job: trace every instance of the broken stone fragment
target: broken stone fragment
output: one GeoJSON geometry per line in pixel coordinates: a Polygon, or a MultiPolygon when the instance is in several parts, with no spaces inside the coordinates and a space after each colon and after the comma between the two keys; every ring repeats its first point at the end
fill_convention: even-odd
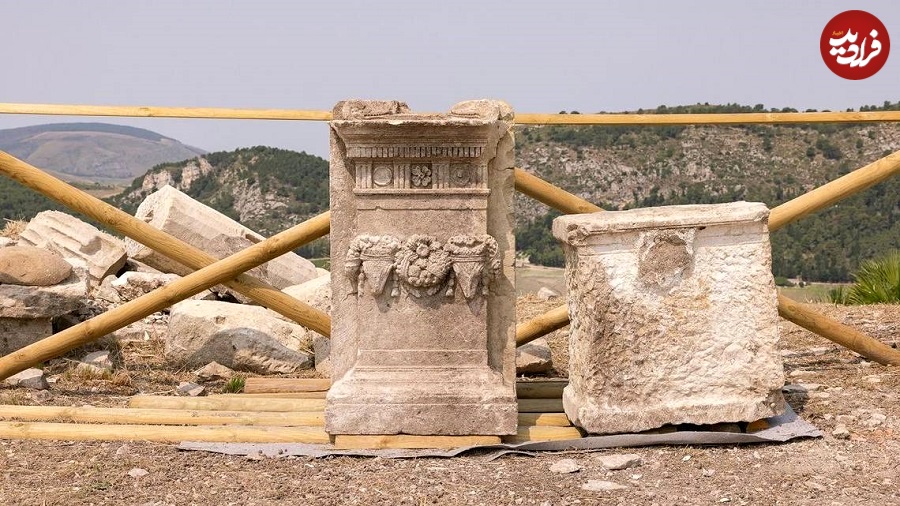
{"type": "Polygon", "coordinates": [[[126,258],[125,248],[122,241],[73,216],[57,211],[45,211],[36,215],[21,233],[20,243],[52,250],[79,265],[83,265],[87,270],[92,284],[97,284],[108,275],[117,273],[124,265],[126,258]]]}
{"type": "Polygon", "coordinates": [[[46,249],[30,246],[11,246],[0,249],[0,283],[28,286],[49,286],[61,283],[71,276],[73,270],[72,266],[59,255],[46,249]]]}
{"type": "Polygon", "coordinates": [[[541,287],[536,294],[537,298],[543,301],[547,301],[556,298],[560,296],[560,294],[554,290],[548,287],[541,287]]]}
{"type": "Polygon", "coordinates": [[[92,366],[102,370],[113,370],[113,362],[110,356],[110,352],[106,350],[99,350],[86,354],[81,360],[82,363],[92,366]]]}
{"type": "Polygon", "coordinates": [[[545,373],[549,372],[553,366],[551,351],[549,344],[545,338],[540,338],[516,348],[516,370],[517,374],[524,374],[528,373],[532,374],[545,373]]]}
{"type": "Polygon", "coordinates": [[[285,321],[272,312],[262,307],[215,301],[202,301],[190,300],[174,305],[171,310],[165,348],[166,358],[173,362],[191,367],[199,367],[214,361],[232,369],[266,374],[275,373],[291,373],[312,367],[311,338],[305,328],[285,321]]]}
{"type": "MultiPolygon", "coordinates": [[[[158,191],[147,196],[134,215],[154,227],[175,237],[218,258],[223,258],[262,241],[264,237],[223,214],[169,186],[165,186],[158,191]]],[[[279,289],[304,282],[317,276],[315,266],[309,261],[293,253],[289,252],[247,272],[279,289]]],[[[184,276],[194,271],[182,264],[131,239],[126,239],[128,256],[161,271],[184,276]]],[[[220,285],[212,289],[219,293],[230,293],[243,302],[249,302],[247,298],[220,285]]]]}
{"type": "Polygon", "coordinates": [[[180,382],[176,389],[176,395],[183,396],[188,396],[195,397],[200,395],[205,391],[205,387],[192,382],[180,382]]]}
{"type": "Polygon", "coordinates": [[[602,467],[608,470],[619,470],[638,467],[643,463],[642,459],[639,455],[633,454],[610,454],[608,455],[598,455],[598,461],[602,467]]]}
{"type": "MultiPolygon", "coordinates": [[[[324,275],[300,284],[285,288],[281,291],[311,306],[330,315],[332,306],[331,297],[332,296],[330,275],[324,275]]],[[[321,335],[313,331],[309,331],[312,336],[316,371],[326,376],[330,377],[332,371],[330,358],[331,342],[330,338],[321,335]]]]}
{"type": "Polygon", "coordinates": [[[214,381],[227,379],[233,376],[234,372],[233,370],[214,361],[213,361],[198,369],[192,372],[200,381],[214,381]]]}
{"type": "Polygon", "coordinates": [[[30,368],[20,372],[6,379],[5,383],[12,386],[18,386],[38,390],[44,390],[50,387],[42,370],[34,368],[30,368]]]}

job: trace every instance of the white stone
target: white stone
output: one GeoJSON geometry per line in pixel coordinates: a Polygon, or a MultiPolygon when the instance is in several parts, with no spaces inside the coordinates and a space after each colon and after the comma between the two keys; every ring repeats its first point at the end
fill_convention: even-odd
{"type": "MultiPolygon", "coordinates": [[[[134,214],[152,226],[173,236],[218,258],[230,255],[262,241],[264,237],[221,213],[190,197],[170,186],[166,186],[147,196],[134,214]]],[[[310,261],[290,252],[247,272],[279,289],[304,282],[317,276],[315,267],[310,261]]],[[[125,242],[128,256],[163,272],[187,275],[194,270],[128,238],[125,242]]],[[[246,301],[246,297],[217,286],[214,291],[233,293],[240,300],[246,301]]]]}
{"type": "Polygon", "coordinates": [[[141,478],[148,475],[150,473],[146,470],[141,468],[133,468],[127,472],[128,475],[133,478],[141,478]]]}
{"type": "MultiPolygon", "coordinates": [[[[330,315],[332,308],[332,295],[330,275],[324,275],[310,280],[304,283],[284,288],[283,292],[313,307],[330,315]]],[[[332,372],[331,361],[331,339],[310,330],[313,341],[316,371],[325,376],[330,377],[332,372]]]]}
{"type": "Polygon", "coordinates": [[[42,370],[34,368],[30,368],[11,376],[5,380],[5,383],[12,386],[19,386],[36,390],[44,390],[50,387],[42,370]]]}
{"type": "Polygon", "coordinates": [[[518,375],[529,373],[545,373],[551,370],[553,366],[551,351],[549,344],[545,338],[540,338],[516,348],[516,371],[518,375]]]}
{"type": "Polygon", "coordinates": [[[549,469],[552,473],[567,474],[574,473],[579,471],[583,468],[573,459],[561,459],[550,466],[549,469]]]}
{"type": "Polygon", "coordinates": [[[642,465],[642,459],[639,455],[633,454],[612,454],[608,455],[602,455],[598,456],[598,460],[601,466],[608,470],[619,470],[637,467],[642,465]]]}
{"type": "Polygon", "coordinates": [[[563,396],[565,411],[573,423],[592,433],[636,432],[672,424],[752,421],[777,415],[785,409],[781,389],[784,382],[782,361],[778,348],[778,319],[767,224],[768,211],[764,204],[739,202],[730,204],[677,206],[563,216],[554,220],[553,234],[562,241],[566,256],[567,297],[571,319],[569,381],[563,396]]]}
{"type": "Polygon", "coordinates": [[[171,309],[165,349],[166,356],[170,361],[190,367],[199,367],[214,361],[232,369],[249,371],[263,374],[274,373],[291,373],[312,367],[311,338],[303,327],[285,321],[266,308],[224,302],[188,300],[175,305],[171,309]]]}
{"type": "Polygon", "coordinates": [[[846,425],[840,423],[837,424],[832,432],[832,436],[838,439],[850,439],[850,433],[846,425]]]}
{"type": "Polygon", "coordinates": [[[556,298],[560,296],[560,294],[554,290],[548,287],[541,287],[536,294],[537,298],[541,300],[546,301],[556,298]]]}
{"type": "Polygon", "coordinates": [[[584,490],[591,491],[600,492],[622,490],[627,489],[630,487],[613,482],[602,480],[589,480],[580,487],[584,490]]]}
{"type": "Polygon", "coordinates": [[[110,356],[110,352],[106,350],[100,350],[89,353],[82,358],[80,362],[94,366],[100,369],[109,370],[113,370],[113,362],[110,356]]]}
{"type": "Polygon", "coordinates": [[[59,211],[42,211],[32,219],[20,235],[20,243],[27,244],[56,251],[66,259],[73,259],[76,265],[83,265],[87,268],[92,284],[97,284],[108,275],[117,273],[125,264],[126,256],[124,244],[118,239],[77,218],[59,211]]]}
{"type": "Polygon", "coordinates": [[[213,361],[198,369],[192,372],[200,381],[207,381],[224,380],[228,379],[234,375],[234,371],[233,370],[218,363],[218,362],[213,361]]]}

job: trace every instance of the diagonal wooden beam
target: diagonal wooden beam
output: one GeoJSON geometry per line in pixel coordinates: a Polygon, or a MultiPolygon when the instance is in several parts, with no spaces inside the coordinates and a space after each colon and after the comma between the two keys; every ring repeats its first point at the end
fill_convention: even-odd
{"type": "Polygon", "coordinates": [[[0,358],[0,379],[4,379],[39,363],[59,356],[79,346],[92,341],[117,329],[150,315],[205,289],[233,278],[237,275],[307,243],[322,235],[329,229],[330,211],[284,231],[149,293],[90,319],[0,358]]]}
{"type": "MultiPolygon", "coordinates": [[[[26,186],[131,238],[195,270],[208,266],[219,260],[215,257],[164,232],[34,167],[0,150],[0,172],[26,186]]],[[[235,278],[224,283],[234,290],[304,326],[326,336],[330,336],[330,318],[327,314],[312,307],[260,280],[247,274],[241,274],[235,278]]],[[[329,227],[324,227],[319,237],[329,234],[329,227]]]]}
{"type": "MultiPolygon", "coordinates": [[[[773,209],[770,215],[769,227],[772,231],[800,218],[868,188],[900,172],[900,151],[874,162],[773,209]]],[[[900,351],[889,347],[877,340],[830,318],[806,306],[779,295],[778,300],[779,315],[792,322],[881,364],[900,365],[900,351]]],[[[515,186],[517,190],[567,214],[574,214],[592,208],[597,212],[600,208],[516,167],[515,172],[515,186]]],[[[527,322],[517,325],[516,332],[517,347],[565,326],[569,323],[567,305],[553,309],[527,322]]]]}

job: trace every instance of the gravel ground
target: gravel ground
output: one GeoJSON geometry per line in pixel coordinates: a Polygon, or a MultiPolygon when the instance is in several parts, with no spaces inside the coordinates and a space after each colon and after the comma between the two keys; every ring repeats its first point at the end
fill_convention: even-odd
{"type": "MultiPolygon", "coordinates": [[[[897,369],[874,364],[784,321],[782,346],[788,383],[807,385],[786,397],[796,412],[825,431],[827,437],[781,444],[728,447],[664,447],[503,457],[494,461],[477,454],[450,459],[310,458],[256,459],[175,450],[170,444],[0,441],[0,504],[146,504],[150,505],[375,504],[662,504],[900,504],[900,402],[900,374],[897,369]],[[634,468],[607,472],[600,463],[601,456],[617,453],[635,453],[643,463],[634,468]],[[583,469],[571,474],[551,473],[549,467],[563,458],[573,458],[583,469]],[[602,480],[623,488],[597,491],[582,488],[602,480]],[[842,423],[849,433],[839,438],[831,434],[842,423]]],[[[0,403],[123,405],[128,394],[170,392],[177,381],[192,378],[188,371],[166,371],[151,341],[125,344],[118,353],[119,371],[108,378],[86,378],[71,374],[64,359],[49,365],[61,378],[45,399],[20,389],[0,388],[0,403]]],[[[900,306],[841,307],[821,304],[817,308],[894,346],[900,338],[900,306]]],[[[522,319],[562,302],[521,298],[518,311],[522,319]]],[[[565,371],[565,330],[550,337],[557,370],[565,371]]]]}

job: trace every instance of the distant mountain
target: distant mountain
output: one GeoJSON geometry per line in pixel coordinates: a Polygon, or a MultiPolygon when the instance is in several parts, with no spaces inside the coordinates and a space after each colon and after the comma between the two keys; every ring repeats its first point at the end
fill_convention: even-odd
{"type": "Polygon", "coordinates": [[[151,131],[132,127],[102,123],[59,123],[0,130],[0,150],[5,151],[35,166],[53,173],[64,180],[86,182],[127,182],[158,164],[189,159],[205,153],[203,150],[183,144],[176,140],[151,131]]]}

